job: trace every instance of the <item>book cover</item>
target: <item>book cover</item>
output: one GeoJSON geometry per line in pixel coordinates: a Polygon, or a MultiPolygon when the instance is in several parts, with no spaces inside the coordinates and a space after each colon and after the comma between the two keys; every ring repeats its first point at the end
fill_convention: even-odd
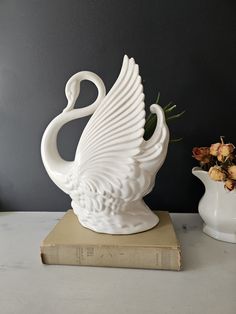
{"type": "Polygon", "coordinates": [[[79,222],[77,217],[72,210],[68,210],[67,212],[43,241],[40,248],[42,261],[44,264],[67,265],[99,266],[110,267],[119,267],[138,268],[153,269],[180,270],[181,266],[181,262],[180,245],[175,233],[169,213],[162,211],[158,211],[157,214],[160,219],[159,224],[154,228],[144,232],[128,235],[114,235],[97,233],[88,229],[83,227],[79,222]]]}

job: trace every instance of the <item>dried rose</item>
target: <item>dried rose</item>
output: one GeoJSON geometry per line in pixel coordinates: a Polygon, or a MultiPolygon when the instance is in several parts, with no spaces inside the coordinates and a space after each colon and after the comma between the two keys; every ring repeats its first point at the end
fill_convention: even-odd
{"type": "Polygon", "coordinates": [[[232,159],[232,153],[234,149],[234,146],[231,144],[221,144],[219,148],[217,157],[218,161],[222,162],[222,163],[229,159],[232,159]]]}
{"type": "Polygon", "coordinates": [[[192,151],[193,155],[194,158],[199,161],[203,163],[208,163],[210,160],[210,151],[208,147],[194,147],[192,151]]]}
{"type": "Polygon", "coordinates": [[[222,143],[214,143],[216,144],[212,144],[210,147],[210,154],[213,156],[217,156],[218,155],[218,151],[221,144],[222,143]]]}
{"type": "Polygon", "coordinates": [[[225,157],[227,157],[233,152],[234,148],[235,148],[233,144],[229,143],[230,144],[221,144],[218,151],[219,155],[221,155],[225,157]]]}
{"type": "Polygon", "coordinates": [[[224,186],[227,190],[232,191],[235,187],[235,181],[230,179],[228,179],[225,181],[225,185],[224,186]]]}
{"type": "Polygon", "coordinates": [[[229,167],[228,170],[229,175],[231,179],[236,180],[236,165],[233,165],[229,167]]]}
{"type": "Polygon", "coordinates": [[[208,173],[211,178],[212,179],[216,181],[225,181],[226,179],[226,175],[224,171],[219,167],[218,166],[214,166],[210,168],[208,173]]]}
{"type": "Polygon", "coordinates": [[[226,157],[228,157],[233,152],[235,148],[233,144],[229,143],[230,144],[224,144],[220,145],[219,152],[222,155],[226,157]]]}

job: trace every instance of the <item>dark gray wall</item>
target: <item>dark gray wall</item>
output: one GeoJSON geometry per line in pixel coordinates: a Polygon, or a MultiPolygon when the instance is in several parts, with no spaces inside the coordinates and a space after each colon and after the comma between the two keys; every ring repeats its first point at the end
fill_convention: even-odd
{"type": "MultiPolygon", "coordinates": [[[[0,198],[2,210],[45,211],[64,211],[70,207],[70,199],[51,182],[42,165],[40,155],[40,143],[43,132],[48,123],[65,107],[64,85],[70,76],[79,70],[90,70],[96,72],[104,81],[108,89],[112,86],[119,72],[124,53],[134,57],[139,65],[144,84],[147,105],[153,103],[159,90],[161,94],[161,103],[165,104],[172,99],[178,106],[179,110],[186,109],[185,117],[171,124],[175,136],[183,136],[184,140],[180,143],[171,145],[166,163],[158,174],[156,188],[146,200],[153,209],[188,212],[196,211],[198,201],[203,190],[201,183],[191,175],[191,168],[195,164],[191,156],[191,148],[196,145],[207,145],[218,140],[219,135],[225,135],[228,140],[236,143],[235,123],[236,105],[235,89],[236,21],[236,6],[234,1],[191,1],[185,0],[175,1],[161,0],[152,1],[74,0],[52,1],[1,0],[0,5],[0,198]]],[[[62,130],[59,139],[60,150],[65,158],[72,159],[80,134],[87,120],[72,122],[62,130]]],[[[96,96],[96,89],[88,83],[84,83],[78,103],[82,106],[90,104],[96,96]]]]}

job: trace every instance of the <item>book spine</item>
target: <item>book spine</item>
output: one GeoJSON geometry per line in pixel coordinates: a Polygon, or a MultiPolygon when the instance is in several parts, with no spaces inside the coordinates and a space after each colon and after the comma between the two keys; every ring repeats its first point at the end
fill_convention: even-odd
{"type": "Polygon", "coordinates": [[[41,247],[41,256],[43,264],[68,265],[95,266],[114,267],[136,268],[153,269],[180,270],[181,265],[180,262],[180,248],[166,248],[144,247],[130,247],[126,246],[122,247],[106,246],[66,246],[61,245],[59,246],[47,246],[41,247]]]}

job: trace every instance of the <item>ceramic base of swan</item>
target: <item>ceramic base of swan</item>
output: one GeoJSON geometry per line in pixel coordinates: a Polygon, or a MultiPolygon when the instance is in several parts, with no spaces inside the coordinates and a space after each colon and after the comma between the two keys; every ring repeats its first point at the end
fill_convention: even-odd
{"type": "Polygon", "coordinates": [[[78,208],[75,203],[72,202],[72,205],[74,212],[77,216],[81,225],[89,229],[99,233],[118,234],[130,234],[142,232],[150,229],[154,227],[159,223],[159,219],[157,215],[152,212],[144,202],[145,201],[141,200],[133,202],[128,203],[117,213],[109,212],[101,212],[89,211],[82,209],[78,208]]]}

